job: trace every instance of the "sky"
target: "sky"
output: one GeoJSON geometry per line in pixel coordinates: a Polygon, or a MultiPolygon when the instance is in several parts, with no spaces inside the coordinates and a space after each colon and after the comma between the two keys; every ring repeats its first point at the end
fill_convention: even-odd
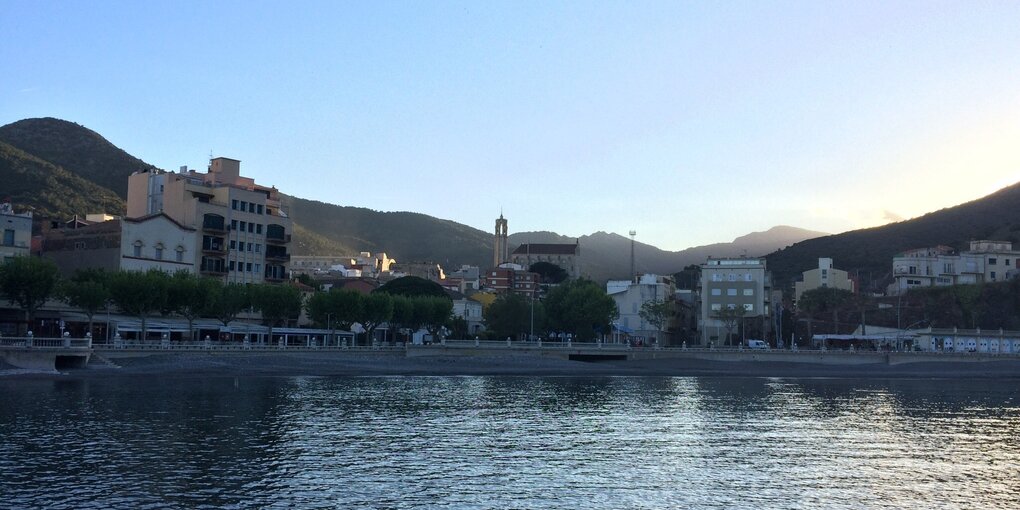
{"type": "Polygon", "coordinates": [[[781,224],[835,233],[917,216],[984,196],[1020,180],[1020,1],[593,2],[517,1],[452,2],[80,1],[0,0],[0,125],[30,117],[57,117],[87,126],[131,154],[163,169],[205,168],[210,155],[240,159],[242,174],[295,196],[343,205],[424,213],[491,231],[500,212],[509,219],[509,232],[547,230],[570,236],[636,230],[637,240],[670,250],[723,241],[781,224]]]}

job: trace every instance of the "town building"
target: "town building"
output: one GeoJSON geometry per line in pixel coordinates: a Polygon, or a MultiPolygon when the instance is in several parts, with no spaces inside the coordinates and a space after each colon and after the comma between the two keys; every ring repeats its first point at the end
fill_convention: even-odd
{"type": "Polygon", "coordinates": [[[482,303],[460,293],[456,292],[451,294],[453,305],[452,316],[464,319],[467,324],[467,331],[469,335],[476,335],[485,330],[483,315],[483,307],[482,303]]]}
{"type": "Polygon", "coordinates": [[[292,222],[283,209],[277,189],[258,185],[251,178],[240,176],[240,161],[223,157],[212,159],[205,174],[183,168],[177,173],[152,170],[137,172],[129,177],[127,218],[139,218],[162,213],[184,227],[194,229],[197,249],[191,254],[193,263],[202,275],[219,278],[232,283],[282,282],[288,278],[292,222]]]}
{"type": "Polygon", "coordinates": [[[709,258],[701,267],[701,313],[699,324],[702,345],[719,345],[731,334],[737,334],[740,329],[750,326],[752,330],[759,326],[763,333],[768,326],[770,311],[769,293],[771,289],[771,277],[766,268],[765,258],[709,258]]]}
{"type": "Polygon", "coordinates": [[[802,294],[806,291],[821,288],[830,288],[846,290],[851,292],[855,292],[855,283],[849,276],[847,272],[833,268],[833,260],[830,258],[818,258],[818,268],[806,271],[802,273],[802,280],[795,283],[795,300],[799,301],[802,294]]]}
{"type": "Polygon", "coordinates": [[[970,242],[968,251],[959,253],[947,246],[940,246],[910,250],[897,255],[893,260],[893,270],[894,282],[887,290],[887,294],[896,295],[913,288],[1005,281],[1015,277],[1020,263],[1020,251],[1013,251],[1012,242],[980,240],[970,242]]]}
{"type": "Polygon", "coordinates": [[[13,257],[29,255],[31,251],[32,241],[32,227],[33,217],[32,212],[15,213],[11,202],[2,202],[0,206],[0,230],[2,230],[2,238],[0,238],[0,264],[13,257]]]}
{"type": "Polygon", "coordinates": [[[606,285],[606,291],[616,304],[620,315],[615,323],[616,329],[630,336],[644,341],[648,344],[671,344],[668,333],[673,323],[673,313],[676,308],[676,288],[672,278],[651,274],[644,274],[633,280],[609,280],[606,285]],[[670,314],[662,324],[658,326],[652,324],[641,317],[641,311],[645,303],[665,302],[670,304],[670,314]]]}
{"type": "Polygon", "coordinates": [[[527,269],[537,262],[546,262],[554,264],[565,270],[570,278],[578,279],[581,275],[580,247],[579,241],[572,244],[566,243],[526,243],[517,247],[511,254],[510,261],[527,269]]]}
{"type": "Polygon", "coordinates": [[[460,269],[451,272],[446,275],[446,279],[441,284],[448,288],[466,294],[472,291],[478,291],[481,287],[481,272],[479,266],[462,265],[460,269]]]}
{"type": "Polygon", "coordinates": [[[382,273],[389,272],[391,267],[396,261],[388,257],[386,253],[361,252],[357,255],[351,256],[292,256],[290,262],[290,270],[293,275],[307,274],[312,275],[332,272],[353,271],[364,277],[378,278],[382,273]]]}
{"type": "MultiPolygon", "coordinates": [[[[198,249],[195,229],[184,227],[165,214],[159,213],[138,218],[113,219],[99,222],[77,219],[67,222],[52,223],[43,229],[40,255],[54,262],[63,276],[68,277],[82,269],[102,269],[110,271],[125,270],[142,271],[157,269],[170,273],[181,271],[196,273],[195,259],[198,249]]],[[[104,219],[101,215],[94,219],[104,219]]]]}
{"type": "Polygon", "coordinates": [[[413,262],[409,263],[395,263],[391,266],[390,276],[393,278],[399,278],[405,276],[414,276],[436,282],[440,282],[446,278],[443,268],[438,263],[432,262],[413,262]]]}
{"type": "Polygon", "coordinates": [[[522,295],[534,297],[537,293],[539,287],[540,275],[527,271],[520,265],[506,263],[487,271],[484,280],[483,287],[496,293],[514,292],[522,295]]]}

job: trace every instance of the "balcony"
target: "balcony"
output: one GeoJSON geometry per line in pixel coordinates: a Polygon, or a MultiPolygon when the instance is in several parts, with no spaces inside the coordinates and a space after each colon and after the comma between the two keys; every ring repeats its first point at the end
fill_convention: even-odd
{"type": "Polygon", "coordinates": [[[282,264],[288,262],[291,258],[286,249],[278,246],[268,246],[265,255],[265,259],[267,263],[274,263],[282,264]]]}
{"type": "Polygon", "coordinates": [[[203,253],[218,254],[222,254],[226,253],[226,248],[225,244],[221,243],[212,243],[214,244],[203,245],[202,250],[203,253]]]}
{"type": "Polygon", "coordinates": [[[267,243],[282,244],[287,244],[291,242],[291,235],[284,232],[286,232],[283,226],[275,224],[271,224],[266,226],[266,239],[267,243]]]}
{"type": "Polygon", "coordinates": [[[204,231],[222,233],[227,233],[227,224],[222,216],[211,214],[206,214],[203,219],[202,227],[204,231]]]}
{"type": "Polygon", "coordinates": [[[217,259],[207,259],[202,261],[200,268],[202,274],[218,276],[226,274],[227,270],[226,266],[223,260],[217,259]]]}

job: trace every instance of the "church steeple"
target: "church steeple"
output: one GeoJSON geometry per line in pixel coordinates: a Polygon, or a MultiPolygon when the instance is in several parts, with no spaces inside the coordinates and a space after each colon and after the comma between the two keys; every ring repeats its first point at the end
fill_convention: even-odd
{"type": "Polygon", "coordinates": [[[493,267],[497,267],[501,264],[508,261],[509,257],[508,244],[508,221],[503,217],[502,211],[495,224],[494,248],[493,257],[493,267]]]}

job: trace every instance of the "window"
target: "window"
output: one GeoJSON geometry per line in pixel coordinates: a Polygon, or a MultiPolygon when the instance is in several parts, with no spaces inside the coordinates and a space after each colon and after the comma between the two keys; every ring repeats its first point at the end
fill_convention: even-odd
{"type": "Polygon", "coordinates": [[[256,208],[254,203],[249,203],[248,206],[248,212],[253,213],[255,213],[256,208]]]}
{"type": "Polygon", "coordinates": [[[238,242],[237,245],[237,251],[244,251],[244,242],[238,242]]]}
{"type": "Polygon", "coordinates": [[[917,274],[917,270],[916,266],[909,266],[908,271],[909,274],[917,274]]]}
{"type": "Polygon", "coordinates": [[[261,264],[257,263],[256,263],[254,267],[255,267],[255,272],[257,273],[261,272],[261,264]]]}
{"type": "Polygon", "coordinates": [[[731,273],[726,276],[728,277],[728,281],[732,282],[736,281],[736,274],[732,273],[731,273]]]}
{"type": "Polygon", "coordinates": [[[733,288],[729,288],[728,290],[727,288],[727,296],[736,296],[737,294],[737,289],[733,288]]]}
{"type": "Polygon", "coordinates": [[[718,282],[722,280],[721,277],[721,275],[713,272],[711,280],[714,282],[718,282]]]}
{"type": "Polygon", "coordinates": [[[252,272],[252,263],[248,262],[250,263],[246,263],[246,271],[248,272],[252,272]]]}
{"type": "Polygon", "coordinates": [[[234,271],[236,268],[236,262],[232,260],[230,261],[229,262],[229,269],[230,271],[234,271]]]}
{"type": "Polygon", "coordinates": [[[261,245],[259,244],[255,244],[255,250],[254,248],[255,253],[261,253],[261,245]]]}
{"type": "Polygon", "coordinates": [[[231,229],[236,231],[238,224],[237,220],[231,220],[231,229]]]}
{"type": "Polygon", "coordinates": [[[989,258],[988,260],[988,264],[991,265],[997,265],[997,259],[995,258],[989,258]]]}
{"type": "Polygon", "coordinates": [[[711,305],[711,310],[713,311],[717,311],[721,310],[721,304],[716,303],[711,305]]]}
{"type": "Polygon", "coordinates": [[[753,296],[754,294],[754,289],[743,289],[743,295],[746,296],[753,296]]]}
{"type": "Polygon", "coordinates": [[[239,208],[241,212],[246,211],[247,207],[247,202],[245,201],[240,201],[240,206],[239,208]]]}
{"type": "Polygon", "coordinates": [[[231,207],[233,210],[237,210],[238,208],[238,200],[234,199],[231,203],[231,207]]]}
{"type": "Polygon", "coordinates": [[[243,232],[244,231],[246,230],[246,222],[244,221],[240,221],[239,224],[239,230],[243,232]]]}
{"type": "Polygon", "coordinates": [[[713,288],[715,289],[711,289],[711,295],[714,296],[721,296],[721,289],[717,288],[713,288]]]}
{"type": "Polygon", "coordinates": [[[997,272],[994,271],[990,272],[990,278],[991,280],[995,280],[996,278],[996,273],[997,272]]]}
{"type": "Polygon", "coordinates": [[[247,250],[248,252],[252,252],[254,249],[254,243],[247,243],[247,250]]]}
{"type": "Polygon", "coordinates": [[[183,262],[183,254],[185,250],[183,246],[178,246],[175,251],[176,251],[176,261],[179,262],[183,262]]]}
{"type": "Polygon", "coordinates": [[[753,313],[754,309],[754,305],[752,304],[744,304],[743,307],[745,312],[752,313],[753,313]]]}
{"type": "Polygon", "coordinates": [[[821,272],[821,277],[823,278],[827,278],[827,269],[822,269],[821,272]]]}
{"type": "Polygon", "coordinates": [[[248,225],[248,229],[247,229],[249,233],[254,233],[254,225],[253,223],[249,223],[248,225]]]}
{"type": "Polygon", "coordinates": [[[736,305],[734,304],[728,304],[727,307],[727,309],[732,310],[736,309],[736,305]]]}
{"type": "Polygon", "coordinates": [[[3,246],[13,246],[14,244],[15,231],[12,229],[5,229],[3,236],[3,246]]]}
{"type": "Polygon", "coordinates": [[[158,261],[163,259],[163,249],[164,249],[162,244],[157,244],[155,247],[155,257],[158,261]]]}
{"type": "Polygon", "coordinates": [[[749,273],[745,273],[745,281],[749,282],[752,281],[752,275],[749,273]]]}
{"type": "Polygon", "coordinates": [[[237,245],[237,241],[235,240],[231,240],[230,243],[230,248],[231,250],[235,250],[237,245]]]}
{"type": "Polygon", "coordinates": [[[263,213],[263,205],[259,204],[257,206],[257,214],[262,215],[263,213]]]}
{"type": "Polygon", "coordinates": [[[256,227],[256,233],[258,234],[262,234],[262,224],[257,224],[256,227]]]}

